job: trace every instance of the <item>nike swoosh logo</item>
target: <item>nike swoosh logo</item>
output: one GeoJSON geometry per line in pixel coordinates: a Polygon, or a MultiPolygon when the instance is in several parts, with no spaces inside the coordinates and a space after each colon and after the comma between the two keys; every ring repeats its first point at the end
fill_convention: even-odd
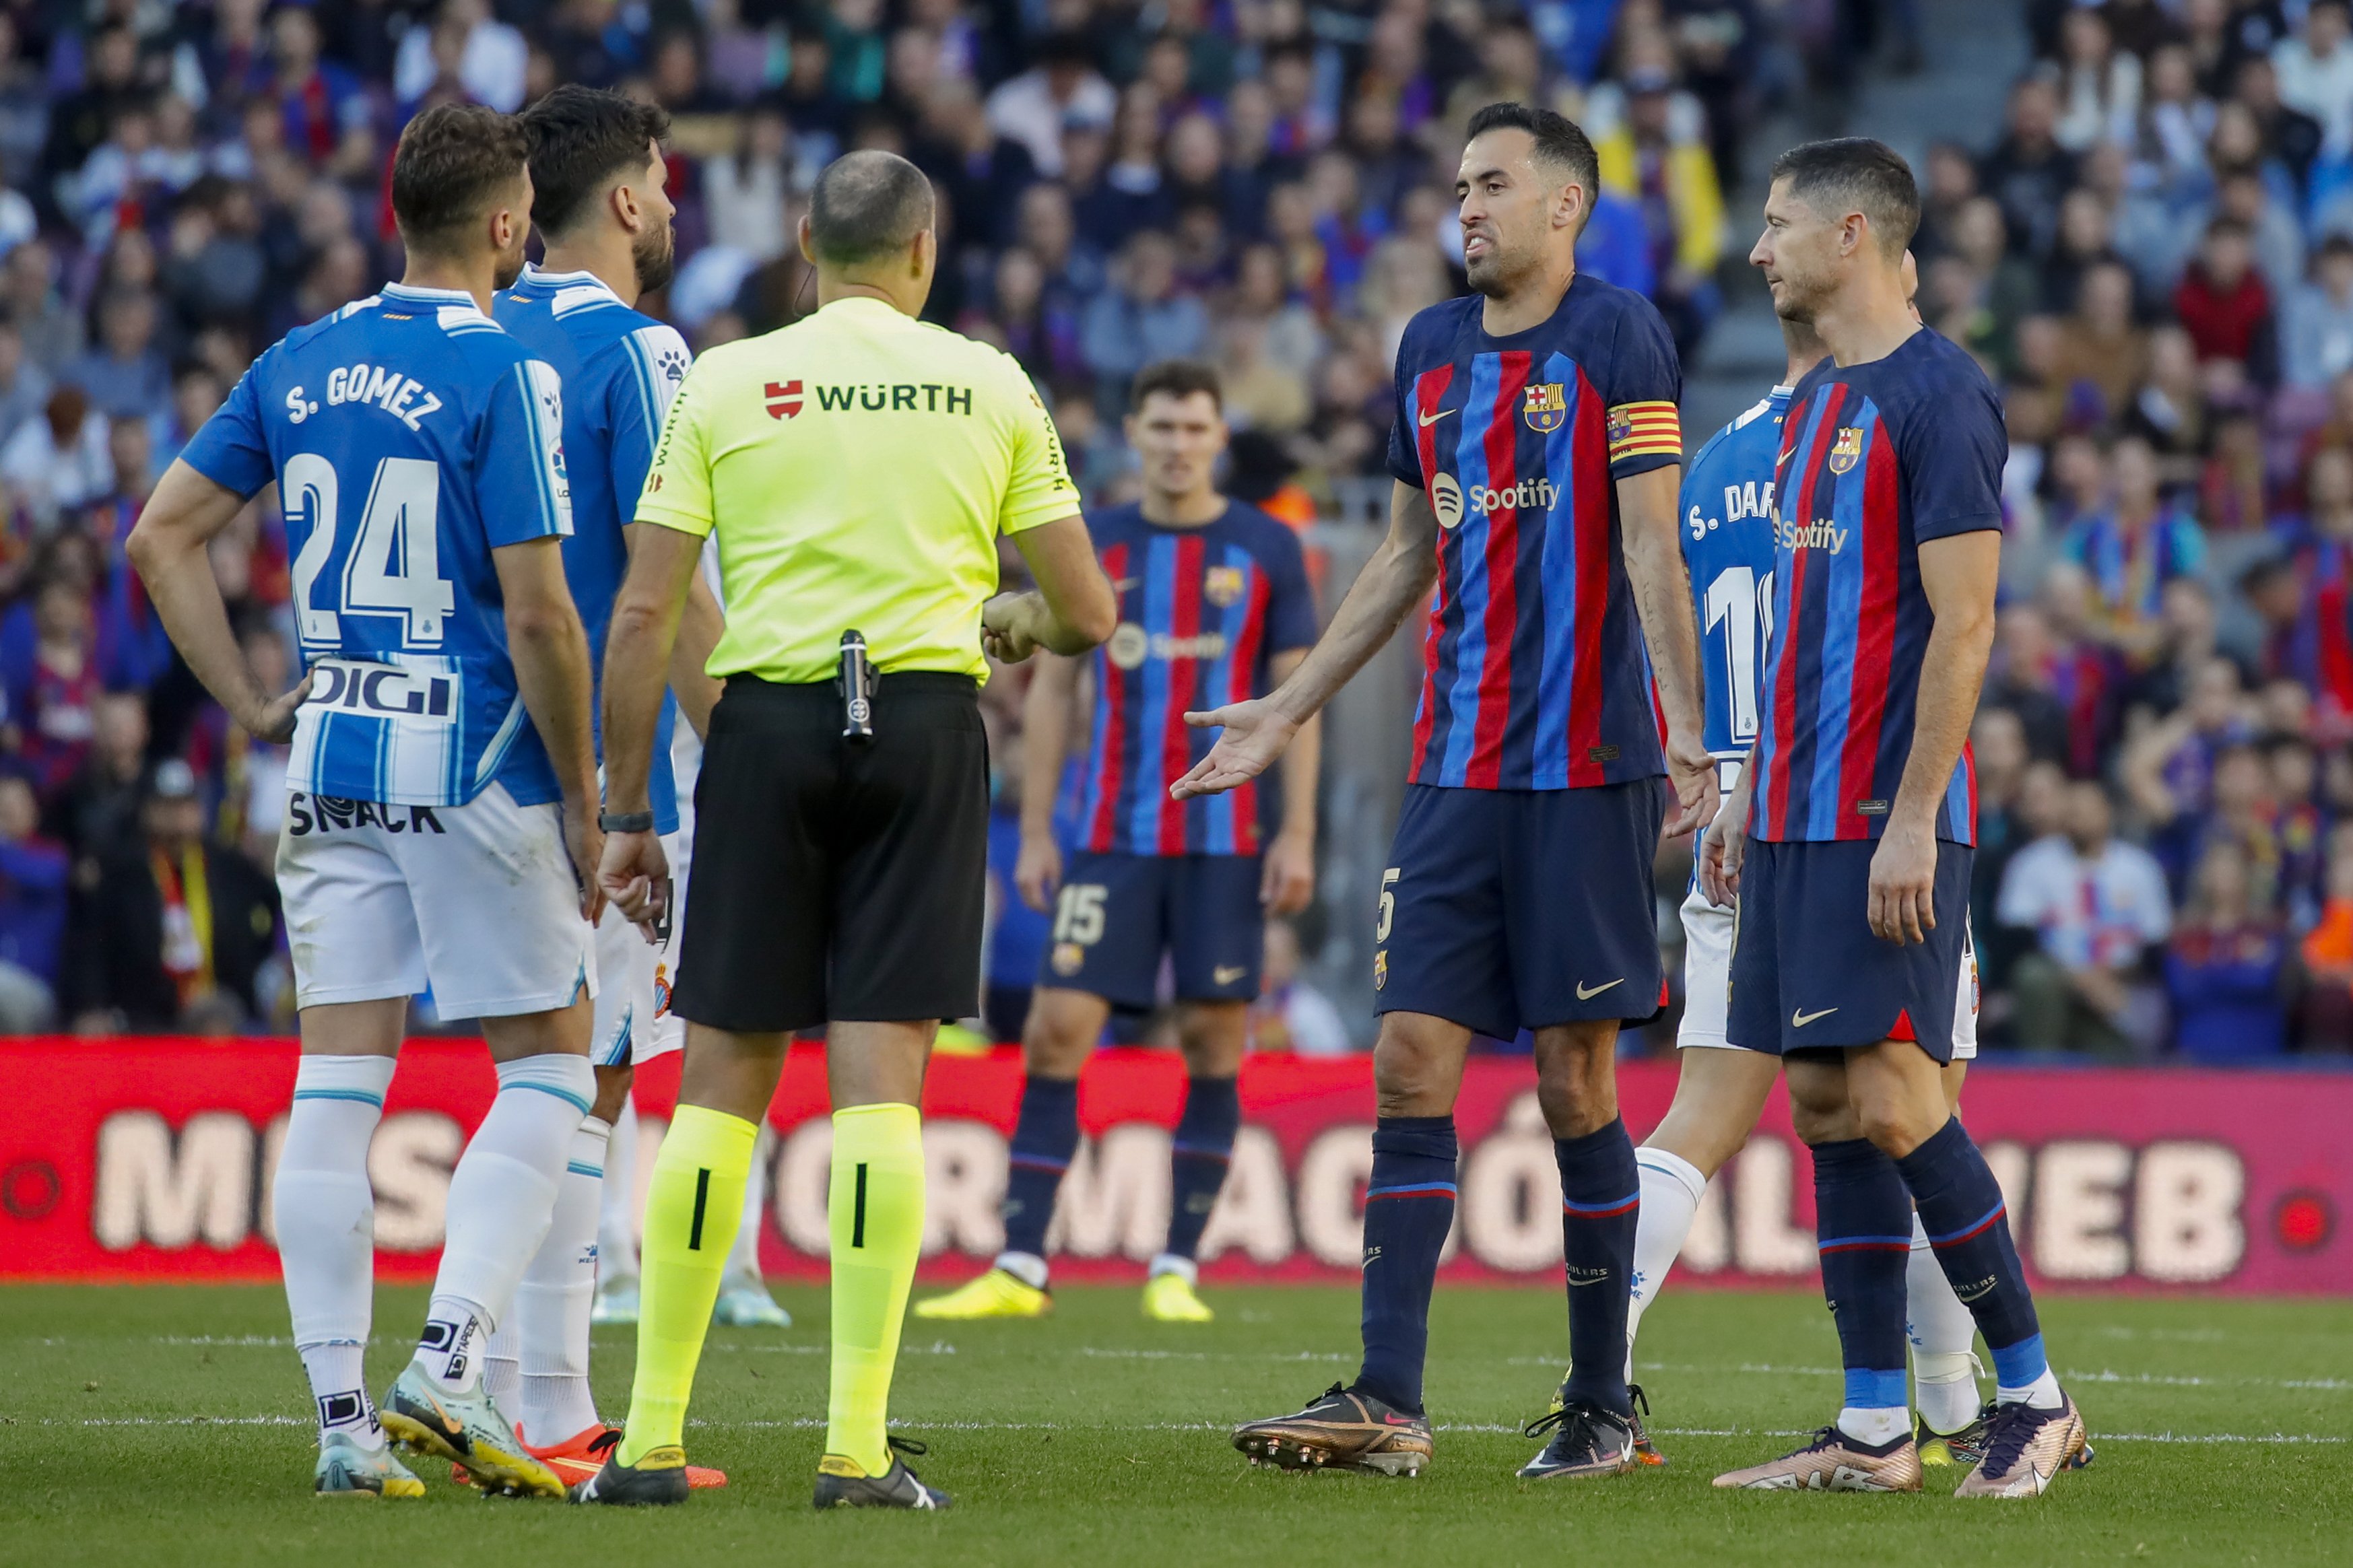
{"type": "Polygon", "coordinates": [[[1212,973],[1214,984],[1220,986],[1229,985],[1240,980],[1247,973],[1247,965],[1216,966],[1212,973]]]}
{"type": "Polygon", "coordinates": [[[1956,1292],[1957,1298],[1965,1304],[1972,1302],[1989,1294],[1995,1288],[1991,1282],[1968,1293],[1956,1292]]]}
{"type": "Polygon", "coordinates": [[[1420,426],[1426,427],[1445,417],[1459,411],[1452,409],[1442,409],[1434,414],[1418,414],[1418,420],[1420,426]]]}
{"type": "Polygon", "coordinates": [[[1621,977],[1588,989],[1581,981],[1575,987],[1577,998],[1580,1001],[1588,1000],[1623,983],[1625,977],[1621,977]]]}
{"type": "Polygon", "coordinates": [[[1572,1277],[1567,1281],[1571,1289],[1604,1282],[1605,1277],[1581,1279],[1572,1277]]]}
{"type": "Polygon", "coordinates": [[[1811,1023],[1838,1011],[1838,1007],[1831,1007],[1809,1014],[1801,1010],[1794,1010],[1791,1022],[1793,1027],[1802,1028],[1811,1023]]]}

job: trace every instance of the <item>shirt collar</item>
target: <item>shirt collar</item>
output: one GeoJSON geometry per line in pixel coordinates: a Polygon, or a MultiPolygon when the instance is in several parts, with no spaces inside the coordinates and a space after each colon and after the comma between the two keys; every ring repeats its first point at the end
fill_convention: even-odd
{"type": "Polygon", "coordinates": [[[521,279],[523,283],[553,289],[588,288],[617,300],[617,296],[605,281],[591,271],[585,268],[564,271],[553,271],[527,263],[521,279]]]}
{"type": "Polygon", "coordinates": [[[412,302],[442,305],[455,304],[479,310],[479,305],[471,294],[464,290],[421,287],[396,283],[386,283],[378,291],[383,297],[412,302]]]}

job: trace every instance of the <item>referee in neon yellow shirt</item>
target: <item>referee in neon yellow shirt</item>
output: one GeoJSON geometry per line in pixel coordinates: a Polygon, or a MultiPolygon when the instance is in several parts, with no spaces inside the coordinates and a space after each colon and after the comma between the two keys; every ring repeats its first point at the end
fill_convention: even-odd
{"type": "Polygon", "coordinates": [[[987,753],[976,698],[987,662],[1090,649],[1113,630],[1115,600],[1096,563],[1057,434],[1025,373],[1004,353],[917,321],[937,264],[933,191],[912,163],[881,152],[858,152],[821,174],[798,238],[818,273],[818,310],[799,323],[703,353],[676,393],[638,507],[630,569],[614,611],[604,678],[607,849],[600,879],[629,918],[649,926],[667,919],[668,869],[651,819],[646,781],[669,656],[706,536],[717,538],[728,624],[707,668],[723,682],[695,798],[699,837],[673,1008],[688,1021],[679,1107],[656,1163],[646,1211],[638,1363],[625,1436],[600,1473],[573,1489],[575,1502],[674,1503],[688,1498],[681,1433],[694,1371],[737,1224],[759,1121],[771,1102],[791,1032],[827,1024],[834,1137],[831,1176],[832,1355],[828,1436],[815,1490],[818,1506],[945,1507],[947,1499],[910,1472],[885,1435],[889,1388],[924,1222],[919,1095],[937,1022],[977,1006],[987,839],[987,753]],[[1040,586],[1035,594],[997,595],[998,535],[1011,536],[1040,586]],[[871,685],[859,683],[849,633],[862,634],[871,685]]]}

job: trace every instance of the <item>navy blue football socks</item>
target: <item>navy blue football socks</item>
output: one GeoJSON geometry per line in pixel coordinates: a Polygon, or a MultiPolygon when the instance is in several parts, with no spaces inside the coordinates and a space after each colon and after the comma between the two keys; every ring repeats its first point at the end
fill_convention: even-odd
{"type": "Polygon", "coordinates": [[[1884,1410],[1906,1408],[1906,1277],[1911,1244],[1911,1196],[1894,1161],[1866,1139],[1826,1142],[1813,1147],[1819,1249],[1824,1289],[1834,1315],[1845,1373],[1845,1405],[1852,1410],[1884,1410]]]}
{"type": "Polygon", "coordinates": [[[1621,1119],[1582,1137],[1555,1140],[1563,1194],[1563,1237],[1567,1289],[1571,1366],[1565,1394],[1622,1415],[1631,1414],[1630,1395],[1625,1377],[1628,1322],[1640,1203],[1640,1175],[1634,1147],[1621,1119]]]}
{"type": "Polygon", "coordinates": [[[1077,1081],[1048,1079],[1033,1075],[1027,1076],[1010,1154],[1007,1189],[1001,1211],[1006,1229],[1005,1251],[1042,1258],[1059,1186],[1077,1150],[1080,1137],[1077,1081]]]}
{"type": "Polygon", "coordinates": [[[1428,1312],[1439,1257],[1451,1226],[1456,1205],[1457,1137],[1451,1116],[1379,1119],[1373,1138],[1373,1163],[1365,1208],[1362,1310],[1363,1365],[1355,1386],[1403,1411],[1419,1414],[1428,1334],[1428,1312]]]}
{"type": "Polygon", "coordinates": [[[1165,1253],[1176,1258],[1194,1258],[1204,1228],[1227,1175],[1241,1115],[1236,1078],[1189,1078],[1185,1105],[1174,1134],[1172,1152],[1172,1209],[1165,1253]]]}
{"type": "Polygon", "coordinates": [[[2032,1385],[2047,1369],[2038,1318],[2009,1228],[2002,1193],[1990,1169],[1957,1117],[1896,1163],[1919,1214],[1938,1262],[1963,1303],[1968,1306],[1995,1361],[1998,1385],[2006,1390],[2032,1385]]]}

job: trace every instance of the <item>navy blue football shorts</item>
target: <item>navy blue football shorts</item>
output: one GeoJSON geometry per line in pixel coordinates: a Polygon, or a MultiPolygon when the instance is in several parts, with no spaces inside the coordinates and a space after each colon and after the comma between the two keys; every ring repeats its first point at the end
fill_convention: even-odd
{"type": "Polygon", "coordinates": [[[1163,953],[1171,959],[1177,1001],[1253,1000],[1258,994],[1264,950],[1259,856],[1195,854],[1170,856],[1077,852],[1068,859],[1038,984],[1100,995],[1118,1006],[1147,1009],[1155,1005],[1163,953]]]}
{"type": "Polygon", "coordinates": [[[1742,868],[1733,947],[1726,1036],[1734,1046],[1776,1054],[1866,1046],[1889,1038],[1912,1040],[1940,1064],[1955,1058],[1955,1018],[1968,945],[1968,907],[1974,848],[1940,839],[1933,898],[1936,924],[1925,943],[1901,945],[1873,934],[1868,922],[1868,878],[1877,840],[1780,842],[1750,840],[1742,868]]]}
{"type": "Polygon", "coordinates": [[[1497,1038],[1511,1039],[1519,1030],[1586,1020],[1643,1018],[1657,1011],[1662,984],[1651,867],[1668,798],[1665,780],[1653,777],[1599,786],[1555,790],[1493,790],[1409,784],[1380,892],[1373,959],[1377,1012],[1416,1012],[1442,1018],[1497,1038]]]}

